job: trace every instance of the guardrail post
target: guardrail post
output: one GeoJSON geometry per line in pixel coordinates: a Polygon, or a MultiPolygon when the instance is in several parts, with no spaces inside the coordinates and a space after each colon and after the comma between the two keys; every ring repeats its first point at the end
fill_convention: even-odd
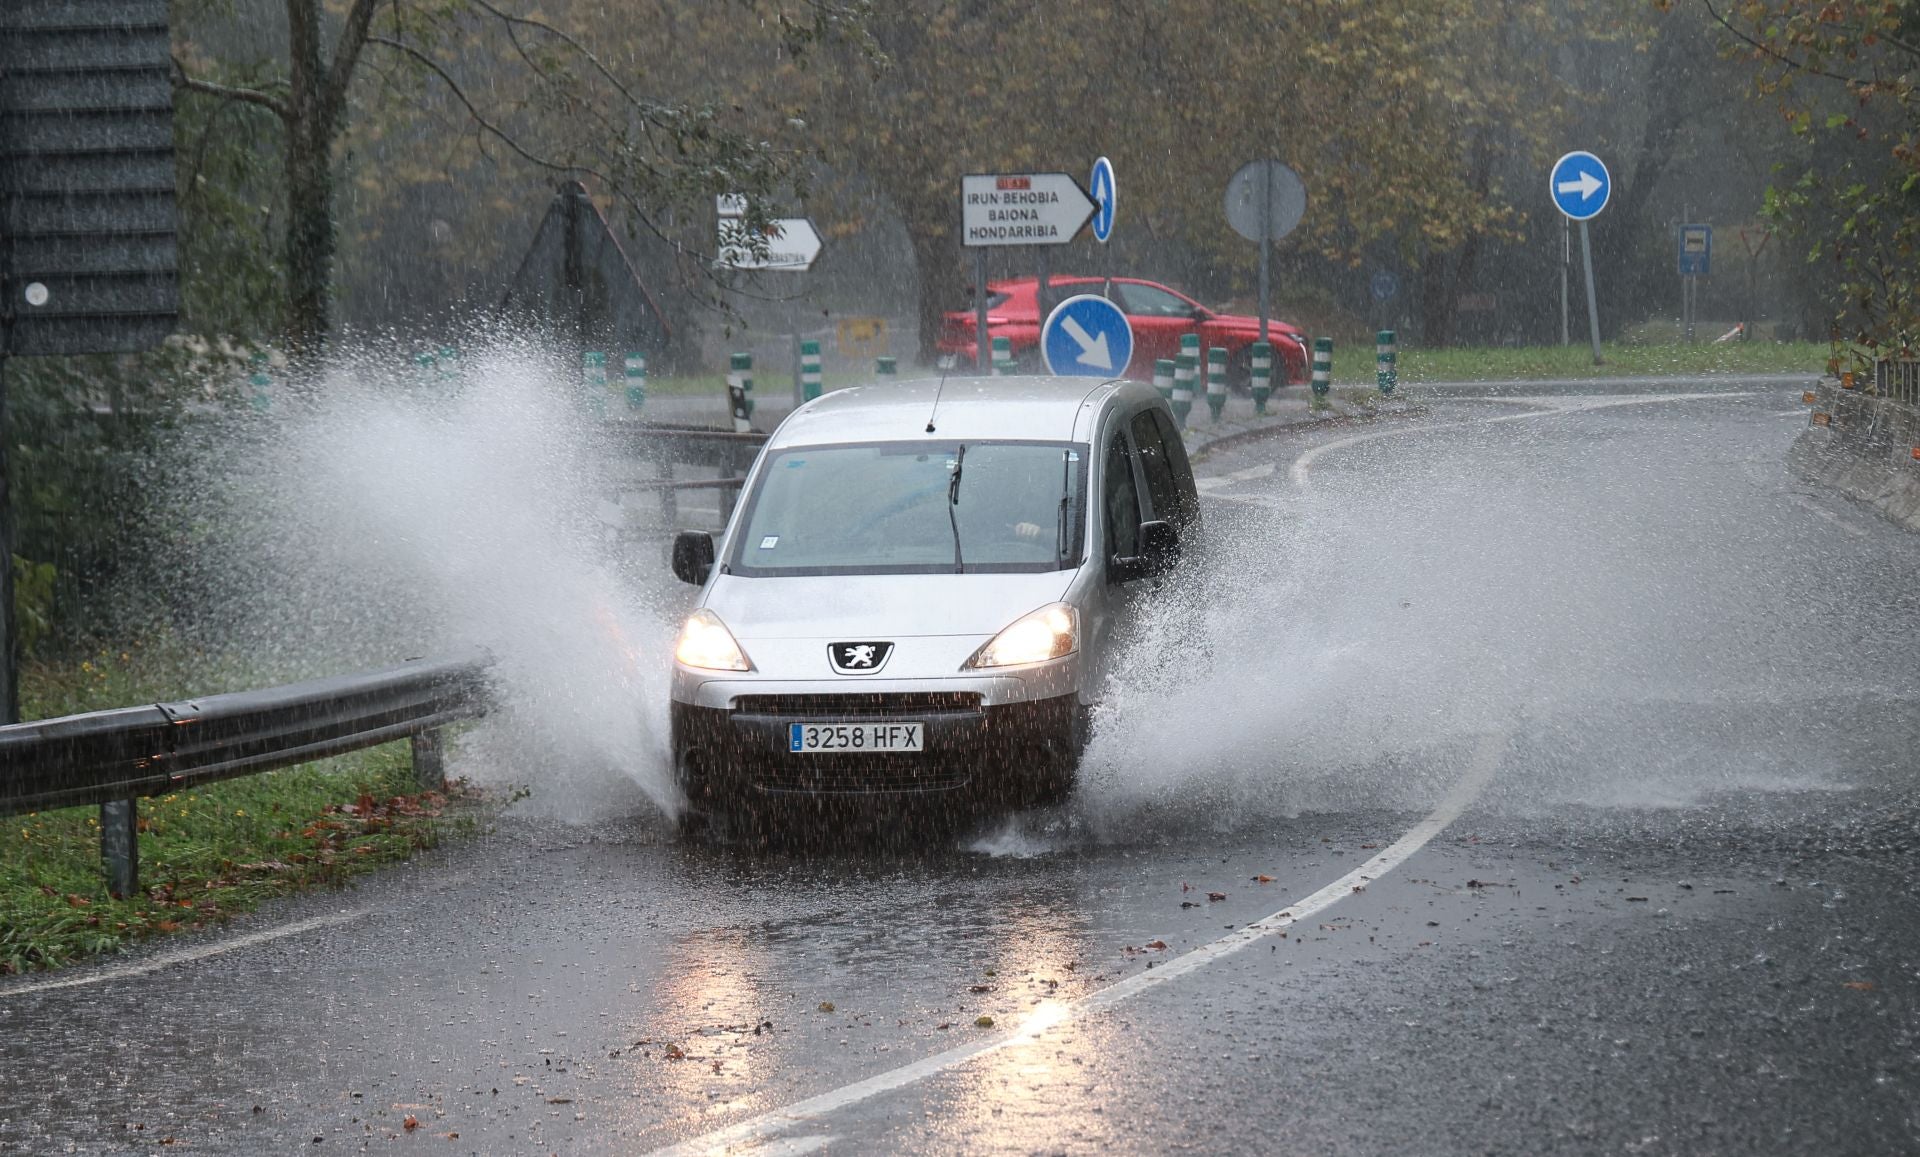
{"type": "Polygon", "coordinates": [[[1218,422],[1221,418],[1227,398],[1227,350],[1223,347],[1212,347],[1208,349],[1206,393],[1207,403],[1212,421],[1218,422]]]}
{"type": "Polygon", "coordinates": [[[137,806],[134,800],[104,802],[100,806],[101,855],[109,894],[117,898],[125,898],[138,894],[138,876],[137,806]]]}
{"type": "Polygon", "coordinates": [[[800,377],[802,388],[802,401],[811,401],[821,396],[822,386],[821,354],[819,341],[810,339],[800,342],[800,377]]]}
{"type": "Polygon", "coordinates": [[[1273,347],[1271,342],[1255,342],[1250,348],[1250,385],[1256,415],[1266,415],[1266,407],[1272,392],[1273,347]]]}
{"type": "Polygon", "coordinates": [[[1395,330],[1379,330],[1376,335],[1377,387],[1383,396],[1391,396],[1397,384],[1397,344],[1395,330]]]}
{"type": "Polygon", "coordinates": [[[1314,408],[1320,408],[1325,405],[1325,399],[1330,391],[1333,343],[1330,337],[1315,338],[1311,383],[1314,408]]]}
{"type": "Polygon", "coordinates": [[[1175,364],[1173,360],[1164,358],[1155,360],[1153,384],[1156,390],[1165,401],[1171,402],[1174,382],[1175,364]]]}
{"type": "Polygon", "coordinates": [[[745,404],[747,416],[751,417],[754,406],[752,394],[753,384],[751,373],[752,369],[752,357],[750,353],[741,352],[732,354],[730,358],[730,371],[727,377],[727,384],[730,388],[737,385],[741,388],[746,399],[745,404]]]}
{"type": "Polygon", "coordinates": [[[892,378],[897,376],[897,361],[895,357],[884,356],[876,358],[874,375],[878,378],[892,378]]]}
{"type": "Polygon", "coordinates": [[[628,352],[623,360],[625,382],[624,397],[626,414],[631,415],[639,413],[646,402],[647,367],[645,355],[639,352],[628,352]]]}
{"type": "Polygon", "coordinates": [[[1011,376],[1014,370],[1014,364],[1009,337],[992,337],[992,376],[1011,376]]]}
{"type": "Polygon", "coordinates": [[[591,416],[604,417],[607,411],[607,392],[608,384],[605,352],[590,351],[583,354],[582,390],[585,405],[591,416]]]}
{"type": "Polygon", "coordinates": [[[444,749],[442,731],[435,729],[413,734],[410,738],[411,759],[415,783],[422,790],[439,791],[445,787],[444,749]]]}
{"type": "Polygon", "coordinates": [[[1194,353],[1184,350],[1177,356],[1171,404],[1177,424],[1184,429],[1192,408],[1196,370],[1194,353]]]}

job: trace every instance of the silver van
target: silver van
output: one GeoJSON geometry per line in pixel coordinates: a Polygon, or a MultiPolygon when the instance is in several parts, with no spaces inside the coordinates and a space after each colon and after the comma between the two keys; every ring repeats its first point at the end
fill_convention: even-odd
{"type": "Polygon", "coordinates": [[[1166,402],[1142,383],[1081,378],[1005,377],[891,383],[832,392],[797,409],[776,429],[750,472],[718,549],[706,532],[681,532],[672,549],[675,576],[704,588],[677,642],[672,684],[671,737],[675,773],[692,817],[766,815],[784,798],[938,796],[1014,807],[1054,801],[1070,792],[1090,722],[1133,608],[1199,527],[1197,494],[1186,452],[1166,402]]]}

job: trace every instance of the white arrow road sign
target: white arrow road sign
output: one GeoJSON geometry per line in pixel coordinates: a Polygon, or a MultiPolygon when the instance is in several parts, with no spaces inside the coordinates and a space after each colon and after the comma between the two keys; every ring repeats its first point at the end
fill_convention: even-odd
{"type": "Polygon", "coordinates": [[[1578,193],[1584,201],[1589,199],[1603,187],[1603,182],[1590,172],[1581,171],[1576,180],[1558,182],[1556,188],[1560,194],[1578,193]]]}
{"type": "Polygon", "coordinates": [[[1060,245],[1073,240],[1098,207],[1072,175],[1065,173],[967,175],[963,177],[963,245],[970,247],[1022,245],[1060,245]]]}
{"type": "Polygon", "coordinates": [[[1113,366],[1107,335],[1104,331],[1096,337],[1088,333],[1078,320],[1069,315],[1062,318],[1061,327],[1080,349],[1077,361],[1084,365],[1104,370],[1111,370],[1113,366]]]}
{"type": "Polygon", "coordinates": [[[723,216],[719,222],[719,256],[715,264],[723,268],[786,271],[806,271],[822,251],[823,243],[813,223],[807,218],[774,219],[770,224],[766,254],[762,257],[754,254],[744,236],[742,219],[723,216]]]}

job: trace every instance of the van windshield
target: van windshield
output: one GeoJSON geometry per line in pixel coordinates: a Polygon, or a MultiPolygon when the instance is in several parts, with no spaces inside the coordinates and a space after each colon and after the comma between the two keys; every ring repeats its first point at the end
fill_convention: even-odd
{"type": "Polygon", "coordinates": [[[1044,572],[1079,566],[1084,534],[1085,445],[1064,443],[1000,441],[913,442],[811,446],[771,452],[748,495],[728,564],[728,572],[745,576],[782,576],[909,573],[1044,572]]]}

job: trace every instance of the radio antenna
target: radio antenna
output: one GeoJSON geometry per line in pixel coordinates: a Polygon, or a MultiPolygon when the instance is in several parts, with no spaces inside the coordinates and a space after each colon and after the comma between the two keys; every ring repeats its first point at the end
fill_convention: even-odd
{"type": "Polygon", "coordinates": [[[957,355],[949,354],[941,358],[940,362],[942,373],[938,384],[927,424],[925,428],[925,433],[931,434],[935,432],[935,418],[945,382],[957,355]]]}

